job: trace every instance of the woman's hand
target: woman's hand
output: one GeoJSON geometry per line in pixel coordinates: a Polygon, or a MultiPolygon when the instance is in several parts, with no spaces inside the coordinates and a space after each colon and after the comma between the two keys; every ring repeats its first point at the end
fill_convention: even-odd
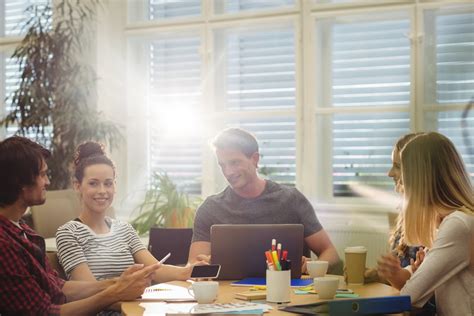
{"type": "Polygon", "coordinates": [[[390,280],[393,276],[397,275],[401,269],[400,262],[398,258],[391,254],[386,254],[388,255],[384,255],[378,259],[377,272],[380,277],[390,280]]]}
{"type": "Polygon", "coordinates": [[[420,247],[417,252],[416,255],[416,260],[410,259],[410,263],[411,267],[413,273],[417,270],[424,260],[427,251],[424,247],[420,247]]]}
{"type": "Polygon", "coordinates": [[[410,272],[405,269],[401,267],[399,259],[395,256],[391,254],[388,254],[381,257],[378,261],[377,272],[380,278],[388,280],[392,286],[400,290],[404,286],[406,282],[411,276],[410,272]]]}

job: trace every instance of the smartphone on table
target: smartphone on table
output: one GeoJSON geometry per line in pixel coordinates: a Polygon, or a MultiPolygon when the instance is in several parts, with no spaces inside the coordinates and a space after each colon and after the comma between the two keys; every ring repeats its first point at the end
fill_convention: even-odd
{"type": "Polygon", "coordinates": [[[193,267],[191,274],[191,279],[197,279],[201,278],[208,279],[213,279],[218,277],[220,271],[221,265],[217,264],[211,264],[209,265],[197,265],[193,267]]]}

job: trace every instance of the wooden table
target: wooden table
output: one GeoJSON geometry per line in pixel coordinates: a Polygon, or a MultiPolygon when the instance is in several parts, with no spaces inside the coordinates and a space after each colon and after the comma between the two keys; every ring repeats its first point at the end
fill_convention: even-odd
{"type": "MultiPolygon", "coordinates": [[[[361,297],[373,297],[392,296],[399,295],[399,292],[395,289],[387,285],[379,283],[372,283],[365,285],[350,285],[349,288],[351,289],[361,297]]],[[[220,285],[217,301],[219,303],[227,303],[237,300],[233,297],[235,293],[242,292],[248,290],[248,287],[239,287],[231,286],[232,281],[219,281],[220,285]]],[[[139,307],[140,301],[134,301],[132,302],[123,302],[121,305],[122,314],[128,316],[143,315],[145,309],[140,306],[139,307]]],[[[291,295],[291,301],[289,305],[307,304],[320,301],[317,295],[313,294],[295,295],[292,288],[291,295]]],[[[290,313],[284,312],[277,309],[281,305],[270,303],[263,301],[253,301],[256,302],[260,302],[274,307],[275,308],[265,315],[296,315],[290,313]]],[[[172,284],[188,287],[190,283],[182,282],[172,282],[172,284]]]]}

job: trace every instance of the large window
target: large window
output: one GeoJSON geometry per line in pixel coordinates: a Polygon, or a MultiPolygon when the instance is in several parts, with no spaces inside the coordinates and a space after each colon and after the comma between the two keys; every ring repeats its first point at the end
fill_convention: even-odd
{"type": "MultiPolygon", "coordinates": [[[[16,44],[19,43],[21,35],[26,31],[22,28],[22,24],[31,16],[31,12],[27,10],[32,4],[44,5],[48,4],[49,0],[4,0],[0,2],[0,99],[7,101],[1,103],[0,112],[0,117],[3,117],[10,109],[10,99],[7,99],[13,91],[17,88],[19,75],[18,66],[11,57],[13,51],[16,44]]],[[[11,125],[7,130],[1,129],[0,134],[1,138],[14,133],[16,129],[11,125]]]]}
{"type": "Polygon", "coordinates": [[[307,1],[289,0],[267,1],[228,0],[178,1],[129,0],[129,29],[134,31],[129,37],[141,53],[129,55],[129,70],[138,65],[141,74],[147,74],[145,88],[139,88],[144,95],[147,138],[145,151],[148,158],[147,173],[163,170],[190,192],[205,195],[215,193],[223,182],[207,142],[223,127],[240,126],[254,133],[258,138],[262,156],[260,170],[265,177],[300,188],[311,200],[323,203],[367,203],[366,188],[393,192],[393,182],[386,176],[391,164],[391,151],[396,140],[407,132],[437,130],[451,138],[461,152],[474,180],[474,110],[464,111],[474,95],[474,6],[471,2],[390,0],[384,1],[307,1]],[[193,127],[184,138],[176,138],[183,133],[172,132],[174,139],[167,144],[165,126],[182,126],[172,115],[177,112],[183,122],[188,120],[193,127]]]}

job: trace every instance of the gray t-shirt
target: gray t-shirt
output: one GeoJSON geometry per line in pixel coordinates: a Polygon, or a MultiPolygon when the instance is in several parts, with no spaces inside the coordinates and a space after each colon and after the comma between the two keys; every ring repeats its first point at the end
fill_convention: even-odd
{"type": "Polygon", "coordinates": [[[262,194],[255,198],[246,199],[236,194],[229,186],[223,191],[215,195],[208,197],[199,207],[196,213],[192,241],[203,241],[210,242],[210,229],[212,225],[217,224],[304,224],[304,237],[307,237],[321,230],[322,226],[316,216],[314,209],[306,198],[297,189],[289,187],[267,180],[265,188],[262,194]]]}

